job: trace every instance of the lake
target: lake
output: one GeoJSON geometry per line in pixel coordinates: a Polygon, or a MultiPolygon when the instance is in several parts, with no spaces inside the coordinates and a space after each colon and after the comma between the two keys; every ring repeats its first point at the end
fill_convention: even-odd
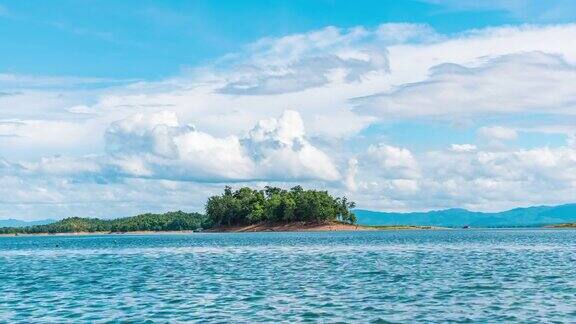
{"type": "Polygon", "coordinates": [[[444,321],[509,322],[576,321],[576,231],[551,229],[433,230],[355,232],[202,234],[0,237],[0,321],[45,322],[140,321],[147,319],[160,322],[264,322],[281,321],[362,322],[431,322],[444,321]]]}

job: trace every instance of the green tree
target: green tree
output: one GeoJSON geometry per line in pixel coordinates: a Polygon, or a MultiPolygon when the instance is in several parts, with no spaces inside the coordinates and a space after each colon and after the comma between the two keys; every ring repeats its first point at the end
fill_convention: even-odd
{"type": "Polygon", "coordinates": [[[264,222],[305,222],[324,223],[336,221],[351,223],[356,223],[356,218],[351,209],[355,207],[354,203],[348,201],[346,197],[340,198],[334,198],[327,191],[305,190],[300,186],[296,186],[287,191],[277,187],[266,186],[263,190],[256,190],[246,187],[233,191],[230,187],[226,187],[222,195],[210,197],[206,205],[206,215],[216,226],[227,225],[237,225],[252,224],[264,222]]]}

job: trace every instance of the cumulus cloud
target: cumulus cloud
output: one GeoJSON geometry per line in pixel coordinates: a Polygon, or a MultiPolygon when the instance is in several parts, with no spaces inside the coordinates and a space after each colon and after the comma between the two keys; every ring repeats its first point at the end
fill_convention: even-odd
{"type": "Polygon", "coordinates": [[[389,156],[405,156],[388,163],[390,172],[384,173],[367,163],[359,163],[355,176],[355,184],[358,189],[355,193],[355,197],[362,197],[373,192],[379,192],[380,200],[369,203],[375,208],[384,209],[432,209],[462,207],[478,210],[499,210],[535,204],[557,204],[571,202],[576,191],[576,150],[568,145],[555,148],[541,147],[532,149],[480,150],[470,145],[462,145],[443,151],[427,151],[415,158],[405,149],[387,147],[383,152],[397,152],[389,156]],[[419,166],[417,176],[406,177],[405,168],[413,169],[415,165],[419,166]]]}
{"type": "Polygon", "coordinates": [[[411,151],[404,148],[381,143],[376,145],[371,145],[363,152],[356,157],[348,161],[348,169],[344,181],[345,188],[352,193],[352,197],[364,203],[364,205],[379,208],[386,205],[386,209],[393,209],[400,208],[420,190],[420,180],[421,174],[419,163],[411,151]]]}
{"type": "Polygon", "coordinates": [[[469,195],[469,204],[484,205],[489,208],[488,203],[492,198],[495,205],[508,202],[508,208],[515,203],[521,205],[527,204],[526,200],[544,200],[554,191],[555,201],[566,201],[570,199],[569,193],[574,193],[575,178],[573,172],[576,166],[576,151],[568,147],[550,148],[544,147],[532,149],[521,149],[493,152],[495,151],[479,151],[474,154],[455,157],[441,152],[432,152],[428,154],[429,161],[433,161],[428,168],[430,176],[437,182],[445,182],[449,179],[462,186],[460,193],[454,193],[454,197],[460,194],[464,196],[469,195]],[[472,199],[472,195],[478,197],[472,199]]]}
{"type": "Polygon", "coordinates": [[[407,149],[384,144],[380,144],[378,145],[372,145],[368,147],[365,157],[367,161],[375,164],[378,168],[378,172],[387,178],[396,179],[410,179],[419,177],[419,170],[418,165],[411,151],[407,149]]]}
{"type": "Polygon", "coordinates": [[[106,133],[106,145],[112,157],[111,164],[116,167],[116,171],[127,176],[192,181],[220,182],[224,181],[283,180],[287,181],[307,179],[333,181],[338,180],[341,175],[329,156],[311,144],[305,137],[304,123],[296,111],[286,111],[279,119],[273,118],[260,121],[244,139],[236,136],[218,137],[196,130],[191,126],[181,125],[173,112],[162,112],[148,115],[138,114],[112,124],[106,133]]]}

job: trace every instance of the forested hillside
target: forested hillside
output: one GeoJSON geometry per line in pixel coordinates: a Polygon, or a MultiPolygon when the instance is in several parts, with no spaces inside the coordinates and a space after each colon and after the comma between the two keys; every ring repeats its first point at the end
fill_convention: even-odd
{"type": "Polygon", "coordinates": [[[452,209],[424,212],[403,213],[389,212],[382,212],[363,210],[356,210],[354,211],[358,218],[358,223],[364,225],[409,225],[432,226],[455,227],[467,226],[478,227],[538,227],[548,225],[576,222],[576,204],[566,204],[557,206],[536,206],[524,208],[517,208],[500,212],[475,212],[462,209],[452,209]]]}
{"type": "Polygon", "coordinates": [[[275,187],[267,187],[263,190],[257,190],[246,187],[233,191],[230,187],[226,187],[222,195],[210,197],[206,204],[206,215],[195,213],[187,213],[180,211],[161,214],[153,214],[149,213],[131,217],[106,220],[94,218],[71,217],[49,224],[20,227],[8,227],[0,228],[0,234],[13,234],[103,232],[165,231],[173,231],[207,229],[212,227],[246,225],[264,223],[283,223],[300,222],[314,224],[324,224],[336,221],[351,224],[356,223],[356,217],[351,210],[356,205],[343,197],[332,197],[327,191],[311,190],[304,190],[300,185],[287,190],[275,187]]]}
{"type": "Polygon", "coordinates": [[[109,220],[105,220],[93,218],[87,218],[73,217],[64,219],[54,223],[43,225],[38,225],[18,228],[12,227],[0,228],[0,234],[15,234],[20,233],[24,234],[45,233],[64,233],[87,232],[122,232],[145,231],[168,231],[195,230],[212,226],[210,220],[204,215],[197,213],[187,213],[180,211],[161,214],[148,213],[132,217],[121,218],[109,220]]]}

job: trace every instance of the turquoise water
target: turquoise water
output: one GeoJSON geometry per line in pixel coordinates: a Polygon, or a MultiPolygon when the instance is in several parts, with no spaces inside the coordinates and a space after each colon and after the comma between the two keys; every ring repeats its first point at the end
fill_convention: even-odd
{"type": "Polygon", "coordinates": [[[470,321],[485,322],[576,321],[576,230],[473,230],[306,233],[255,233],[227,234],[70,236],[22,237],[0,237],[0,322],[47,322],[140,321],[147,319],[160,322],[200,321],[204,322],[309,321],[334,322],[407,322],[470,321]]]}

